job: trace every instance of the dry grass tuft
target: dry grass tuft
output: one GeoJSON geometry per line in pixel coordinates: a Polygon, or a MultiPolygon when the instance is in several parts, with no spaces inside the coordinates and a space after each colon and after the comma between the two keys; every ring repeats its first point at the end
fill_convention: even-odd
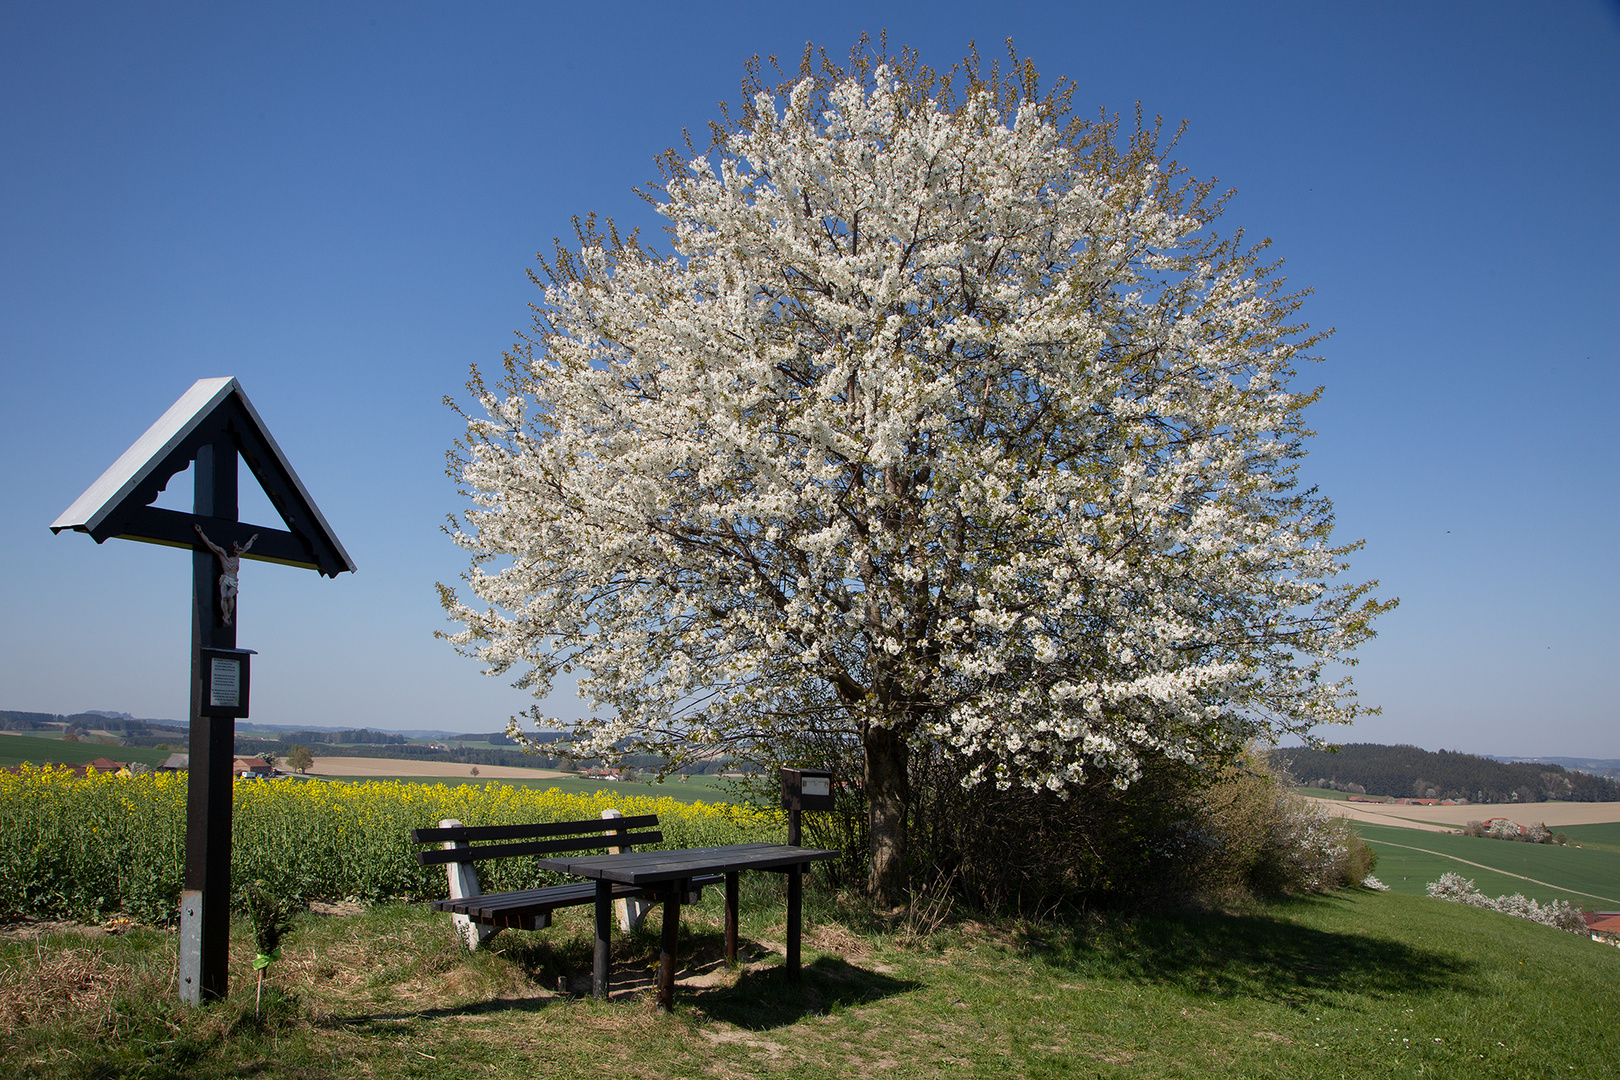
{"type": "Polygon", "coordinates": [[[23,1027],[49,1024],[72,1016],[80,1026],[90,1019],[90,1027],[100,1028],[110,1016],[112,1003],[131,989],[135,979],[130,969],[109,963],[95,952],[79,949],[47,952],[39,949],[33,963],[0,968],[0,1031],[13,1032],[23,1027]]]}
{"type": "Polygon", "coordinates": [[[842,923],[829,920],[802,928],[801,939],[807,945],[818,950],[837,954],[853,964],[871,952],[868,942],[842,923]]]}

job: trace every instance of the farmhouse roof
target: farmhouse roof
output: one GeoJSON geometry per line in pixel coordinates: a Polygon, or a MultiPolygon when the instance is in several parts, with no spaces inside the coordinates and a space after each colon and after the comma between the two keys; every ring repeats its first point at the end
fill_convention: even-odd
{"type": "Polygon", "coordinates": [[[86,532],[98,543],[117,537],[186,548],[197,546],[192,525],[196,516],[150,506],[174,476],[189,467],[201,448],[228,432],[240,455],[288,528],[284,531],[217,519],[201,520],[217,543],[243,542],[255,531],[260,539],[242,557],[314,569],[327,576],[357,569],[234,376],[198,380],[67,509],[50,526],[54,533],[69,529],[86,532]]]}

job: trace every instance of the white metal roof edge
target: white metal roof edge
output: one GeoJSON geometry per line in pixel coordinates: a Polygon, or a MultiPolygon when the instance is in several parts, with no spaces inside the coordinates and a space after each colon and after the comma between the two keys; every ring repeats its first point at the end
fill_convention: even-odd
{"type": "Polygon", "coordinates": [[[68,529],[93,530],[108,513],[122,501],[153,465],[167,456],[227,394],[241,388],[234,377],[199,379],[92,484],[50,526],[53,531],[68,529]]]}
{"type": "Polygon", "coordinates": [[[288,460],[244,391],[237,385],[235,389],[244,407],[251,417],[259,433],[291,480],[303,502],[315,518],[325,538],[337,552],[349,572],[357,572],[357,568],[288,460]]]}
{"type": "Polygon", "coordinates": [[[133,444],[49,526],[55,533],[67,529],[93,530],[147,474],[150,468],[164,459],[228,394],[235,393],[318,525],[326,541],[331,544],[349,572],[357,572],[357,568],[235,377],[199,379],[133,444]]]}

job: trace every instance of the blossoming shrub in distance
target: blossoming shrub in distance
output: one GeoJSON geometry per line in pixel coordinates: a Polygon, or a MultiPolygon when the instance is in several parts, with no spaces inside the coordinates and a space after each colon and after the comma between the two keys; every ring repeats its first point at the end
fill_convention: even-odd
{"type": "Polygon", "coordinates": [[[1427,891],[1430,896],[1532,920],[1547,926],[1575,933],[1586,933],[1586,924],[1580,911],[1567,901],[1555,900],[1545,906],[1519,893],[1491,899],[1479,891],[1472,880],[1463,878],[1459,873],[1447,872],[1436,881],[1428,883],[1427,891]]]}
{"type": "MultiPolygon", "coordinates": [[[[306,898],[436,898],[447,893],[444,868],[418,866],[408,831],[452,817],[472,826],[597,818],[604,809],[617,808],[627,815],[658,813],[667,849],[781,838],[780,814],[724,804],[685,804],[674,799],[616,794],[576,795],[498,784],[448,786],[389,781],[358,783],[281,781],[238,784],[234,793],[232,891],[255,878],[273,882],[281,894],[306,898]]],[[[93,773],[81,779],[65,770],[27,767],[0,775],[0,917],[69,915],[89,919],[116,910],[155,922],[173,918],[183,875],[186,780],[183,773],[125,777],[93,773]]],[[[480,873],[488,890],[530,887],[549,880],[527,860],[501,860],[481,865],[480,873]]]]}

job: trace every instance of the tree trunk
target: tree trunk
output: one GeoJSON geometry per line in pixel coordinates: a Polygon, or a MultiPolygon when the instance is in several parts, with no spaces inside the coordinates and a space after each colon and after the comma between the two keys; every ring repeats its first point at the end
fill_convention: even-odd
{"type": "Polygon", "coordinates": [[[908,774],[909,752],[906,736],[892,728],[870,727],[863,740],[865,755],[865,786],[869,803],[870,865],[868,889],[873,896],[887,903],[897,903],[902,899],[905,884],[906,822],[910,791],[908,774]]]}

